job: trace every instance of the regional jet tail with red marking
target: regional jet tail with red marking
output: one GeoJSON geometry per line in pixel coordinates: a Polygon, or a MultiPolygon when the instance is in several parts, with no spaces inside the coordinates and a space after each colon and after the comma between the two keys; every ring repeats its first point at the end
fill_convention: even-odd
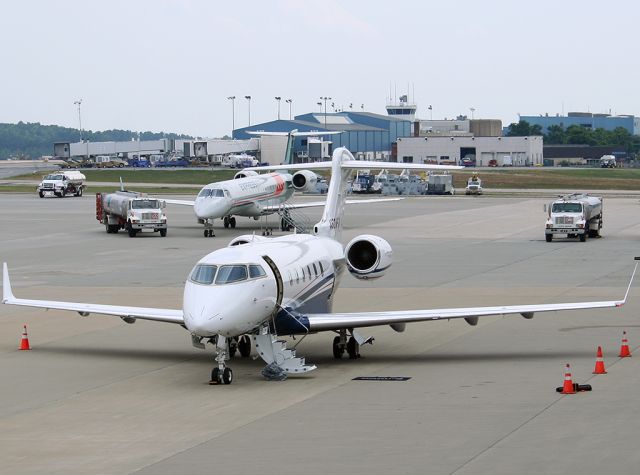
{"type": "Polygon", "coordinates": [[[365,234],[357,236],[345,245],[340,242],[346,198],[347,181],[353,169],[361,166],[345,148],[337,148],[329,165],[333,168],[322,219],[313,227],[313,234],[291,234],[274,238],[248,235],[236,237],[226,247],[210,253],[196,263],[186,281],[181,309],[165,309],[15,298],[11,287],[7,265],[3,267],[3,304],[74,311],[83,316],[93,313],[120,316],[127,324],[143,319],[180,325],[190,332],[193,346],[204,349],[207,342],[215,346],[216,355],[210,381],[214,384],[230,384],[234,374],[226,362],[238,351],[243,356],[250,356],[252,341],[258,355],[268,364],[262,373],[266,378],[283,379],[290,375],[304,374],[317,368],[287,347],[281,337],[289,335],[305,336],[325,331],[335,332],[332,351],[335,358],[341,358],[345,352],[352,358],[359,357],[360,345],[373,341],[359,334],[358,329],[374,326],[389,325],[394,331],[403,332],[407,323],[464,318],[470,325],[475,325],[480,317],[488,315],[519,314],[528,319],[539,312],[621,307],[626,301],[635,270],[622,300],[596,301],[524,305],[498,305],[483,307],[446,308],[343,313],[332,312],[334,298],[344,274],[348,273],[359,280],[372,281],[384,275],[392,263],[392,247],[383,237],[365,234]]]}

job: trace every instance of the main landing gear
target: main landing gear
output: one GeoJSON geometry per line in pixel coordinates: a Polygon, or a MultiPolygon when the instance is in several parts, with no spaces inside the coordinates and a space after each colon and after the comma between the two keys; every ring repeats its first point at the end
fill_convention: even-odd
{"type": "Polygon", "coordinates": [[[232,357],[239,351],[241,356],[246,357],[250,356],[251,350],[251,340],[248,335],[243,335],[239,337],[228,338],[220,335],[215,339],[216,353],[215,360],[217,364],[211,371],[211,378],[209,382],[210,385],[229,384],[233,381],[233,371],[226,365],[226,361],[232,357]]]}
{"type": "Polygon", "coordinates": [[[232,216],[225,216],[223,219],[224,229],[231,227],[233,230],[236,226],[236,218],[232,216]]]}
{"type": "MultiPolygon", "coordinates": [[[[339,335],[334,338],[332,347],[333,351],[333,355],[335,359],[341,359],[346,350],[350,360],[351,359],[357,359],[361,357],[359,351],[360,345],[354,336],[352,330],[352,335],[347,340],[347,330],[344,329],[339,331],[339,335]]],[[[365,342],[371,343],[372,339],[365,342]]]]}

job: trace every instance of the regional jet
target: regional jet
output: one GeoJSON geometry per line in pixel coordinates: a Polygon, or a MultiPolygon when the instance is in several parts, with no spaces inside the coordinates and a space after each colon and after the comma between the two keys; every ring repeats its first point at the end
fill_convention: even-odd
{"type": "MultiPolygon", "coordinates": [[[[289,212],[294,209],[323,206],[325,202],[313,202],[294,205],[290,204],[284,205],[293,195],[295,191],[310,192],[315,190],[318,176],[309,170],[301,170],[293,175],[286,173],[278,173],[260,174],[256,171],[239,171],[233,179],[209,184],[201,189],[195,200],[185,200],[165,199],[167,203],[172,204],[192,206],[199,223],[204,224],[204,237],[215,237],[213,222],[217,219],[222,219],[225,228],[236,228],[236,216],[249,217],[256,220],[263,216],[278,213],[282,215],[280,229],[284,231],[291,230],[293,222],[289,212]]],[[[248,132],[255,135],[286,136],[287,140],[283,164],[293,164],[293,144],[296,136],[312,136],[340,133],[341,132],[300,132],[294,130],[288,133],[276,132],[248,132]]]]}
{"type": "MultiPolygon", "coordinates": [[[[253,343],[258,354],[268,364],[262,374],[271,376],[304,374],[317,368],[288,348],[279,337],[289,335],[307,335],[325,331],[335,332],[332,349],[335,358],[342,358],[345,352],[353,359],[359,355],[360,345],[371,341],[358,333],[360,328],[388,325],[398,332],[404,331],[407,323],[463,318],[471,325],[477,324],[478,318],[487,315],[520,314],[529,320],[537,312],[619,307],[625,303],[637,268],[637,262],[623,300],[565,303],[342,313],[332,312],[333,300],[344,273],[348,273],[358,279],[368,280],[382,277],[392,264],[392,247],[383,237],[365,234],[357,236],[344,246],[340,242],[348,178],[353,170],[362,167],[345,148],[337,148],[330,163],[332,175],[322,219],[314,226],[313,234],[295,234],[276,237],[245,235],[234,238],[228,246],[208,254],[196,263],[185,282],[182,309],[149,308],[15,298],[12,291],[7,264],[3,264],[3,300],[4,304],[75,311],[84,316],[93,313],[118,316],[128,323],[143,319],[180,325],[190,332],[193,346],[204,348],[207,341],[215,346],[216,355],[210,381],[214,384],[231,384],[234,375],[227,362],[236,351],[248,357],[253,343]]],[[[294,169],[300,165],[282,165],[274,168],[288,170],[294,169]]]]}

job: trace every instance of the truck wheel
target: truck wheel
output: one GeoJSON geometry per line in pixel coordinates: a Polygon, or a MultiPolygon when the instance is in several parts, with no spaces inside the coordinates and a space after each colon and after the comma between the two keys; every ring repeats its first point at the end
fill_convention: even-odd
{"type": "Polygon", "coordinates": [[[130,226],[128,224],[127,228],[129,237],[133,238],[134,237],[136,236],[137,232],[137,231],[130,226]]]}
{"type": "Polygon", "coordinates": [[[584,233],[579,236],[580,242],[585,242],[587,237],[587,233],[586,232],[584,233]]]}
{"type": "Polygon", "coordinates": [[[41,190],[39,193],[39,197],[42,198],[44,198],[44,194],[41,190]]]}
{"type": "Polygon", "coordinates": [[[79,188],[76,193],[76,196],[81,197],[83,194],[83,189],[81,188],[79,188]]]}
{"type": "Polygon", "coordinates": [[[105,228],[107,233],[110,234],[111,232],[111,227],[108,223],[107,219],[105,217],[105,228]]]}
{"type": "Polygon", "coordinates": [[[161,237],[166,237],[167,234],[167,230],[165,229],[161,229],[160,232],[161,237]]]}
{"type": "Polygon", "coordinates": [[[547,242],[552,242],[553,236],[552,234],[547,234],[545,235],[546,241],[547,242]]]}

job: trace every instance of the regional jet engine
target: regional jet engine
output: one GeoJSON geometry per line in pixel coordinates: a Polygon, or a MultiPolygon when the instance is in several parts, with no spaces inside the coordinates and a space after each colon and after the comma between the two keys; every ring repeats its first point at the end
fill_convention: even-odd
{"type": "Polygon", "coordinates": [[[234,179],[245,178],[251,176],[255,176],[259,174],[255,171],[251,170],[243,170],[238,172],[234,175],[234,179]]]}
{"type": "Polygon", "coordinates": [[[309,192],[315,191],[318,177],[315,173],[307,170],[302,170],[297,172],[293,175],[292,180],[293,186],[296,191],[309,192]]]}
{"type": "Polygon", "coordinates": [[[355,277],[361,279],[371,279],[378,278],[384,275],[385,271],[391,266],[393,253],[390,245],[387,241],[380,237],[372,235],[361,235],[352,239],[347,245],[345,249],[345,255],[348,268],[351,274],[355,277]]]}

